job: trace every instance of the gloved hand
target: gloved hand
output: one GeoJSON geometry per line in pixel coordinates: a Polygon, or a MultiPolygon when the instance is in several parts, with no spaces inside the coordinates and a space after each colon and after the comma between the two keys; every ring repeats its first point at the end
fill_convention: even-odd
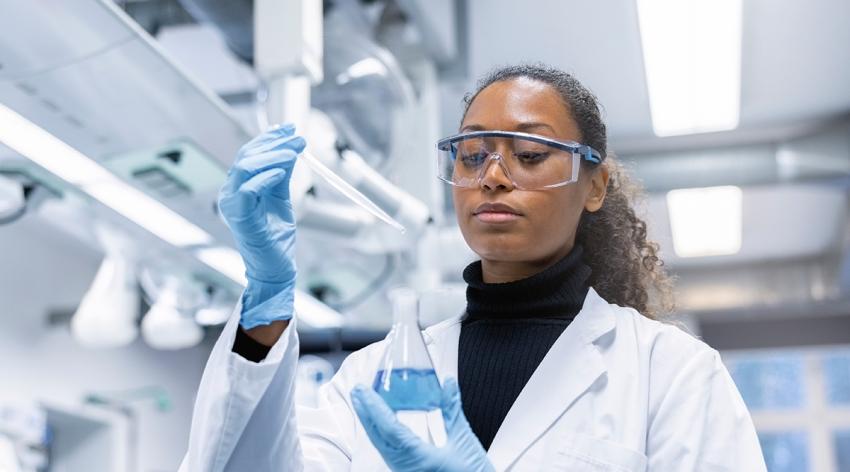
{"type": "Polygon", "coordinates": [[[246,144],[238,151],[235,161],[219,194],[219,208],[232,233],[245,264],[248,283],[242,299],[241,325],[246,329],[269,324],[273,321],[290,319],[293,315],[293,309],[296,269],[294,257],[295,237],[295,222],[289,192],[289,182],[297,156],[304,150],[306,143],[302,137],[294,135],[294,125],[288,124],[263,133],[246,144]]]}
{"type": "Polygon", "coordinates": [[[456,380],[449,378],[443,385],[441,399],[441,409],[447,432],[447,441],[443,447],[437,447],[423,441],[407,427],[399,422],[394,413],[378,394],[365,386],[359,385],[351,392],[352,404],[368,436],[391,470],[398,472],[416,471],[443,472],[489,472],[495,470],[486,457],[486,452],[472,431],[462,411],[459,390],[456,380]]]}

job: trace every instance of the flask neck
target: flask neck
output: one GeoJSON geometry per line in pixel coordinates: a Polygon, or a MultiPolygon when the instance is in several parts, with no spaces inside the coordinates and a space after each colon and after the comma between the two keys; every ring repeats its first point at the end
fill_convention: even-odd
{"type": "Polygon", "coordinates": [[[390,295],[393,308],[393,320],[394,326],[406,324],[414,326],[418,329],[418,299],[415,292],[410,289],[403,288],[394,290],[390,295]]]}
{"type": "Polygon", "coordinates": [[[393,325],[396,326],[406,325],[414,327],[419,328],[419,324],[418,315],[417,311],[413,310],[397,310],[393,315],[393,325]]]}

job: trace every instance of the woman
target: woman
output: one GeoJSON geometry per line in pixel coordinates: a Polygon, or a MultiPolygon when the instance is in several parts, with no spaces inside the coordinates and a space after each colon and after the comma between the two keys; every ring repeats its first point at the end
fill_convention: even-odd
{"type": "Polygon", "coordinates": [[[440,178],[451,184],[458,221],[467,244],[482,258],[463,271],[467,284],[467,312],[425,330],[425,339],[443,385],[442,424],[437,417],[403,426],[369,387],[384,347],[381,341],[349,356],[331,381],[320,390],[319,408],[294,411],[293,382],[298,352],[292,305],[294,221],[288,197],[288,179],[295,159],[306,143],[288,126],[263,135],[243,147],[221,193],[220,205],[246,263],[249,282],[242,300],[211,355],[199,391],[184,470],[444,470],[683,470],[765,471],[753,423],[717,352],[674,326],[654,320],[669,307],[669,282],[653,245],[646,241],[646,226],[632,211],[621,170],[606,155],[606,132],[595,97],[571,75],[545,66],[520,66],[495,70],[468,99],[459,135],[440,141],[440,178]],[[429,446],[418,438],[443,434],[442,447],[429,446]]]}

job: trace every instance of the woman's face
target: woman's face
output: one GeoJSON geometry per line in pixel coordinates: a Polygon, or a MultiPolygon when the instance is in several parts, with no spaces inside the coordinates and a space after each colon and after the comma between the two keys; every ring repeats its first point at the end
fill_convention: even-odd
{"type": "MultiPolygon", "coordinates": [[[[582,165],[577,183],[551,189],[528,191],[515,189],[499,165],[490,165],[478,188],[453,188],[454,203],[459,225],[467,243],[482,259],[485,264],[506,263],[517,263],[545,268],[561,259],[572,249],[579,220],[583,210],[595,211],[601,206],[607,183],[607,172],[602,165],[590,172],[582,165]],[[506,204],[514,214],[480,212],[479,206],[486,203],[506,204]]],[[[556,90],[547,84],[529,78],[517,78],[491,84],[479,93],[469,107],[461,127],[461,132],[475,130],[500,130],[528,132],[560,140],[581,142],[581,134],[569,111],[556,90]]],[[[532,274],[516,274],[517,279],[532,274]]]]}

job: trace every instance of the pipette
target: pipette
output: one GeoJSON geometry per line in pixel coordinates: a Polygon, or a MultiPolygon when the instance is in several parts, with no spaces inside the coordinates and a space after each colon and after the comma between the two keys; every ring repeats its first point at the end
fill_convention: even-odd
{"type": "Polygon", "coordinates": [[[386,223],[403,233],[406,231],[404,226],[391,217],[367,197],[360,192],[327,167],[317,158],[307,152],[303,152],[301,157],[310,167],[313,170],[346,197],[386,223]]]}

